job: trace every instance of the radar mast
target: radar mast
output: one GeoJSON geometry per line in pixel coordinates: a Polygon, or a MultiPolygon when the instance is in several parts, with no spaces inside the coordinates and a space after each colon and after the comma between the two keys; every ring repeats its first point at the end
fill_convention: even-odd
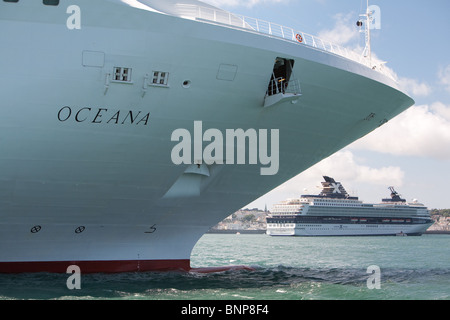
{"type": "Polygon", "coordinates": [[[365,32],[365,48],[363,52],[363,56],[369,59],[370,66],[372,66],[371,40],[371,28],[375,28],[379,29],[380,11],[378,6],[369,6],[369,0],[367,0],[367,8],[365,14],[360,14],[361,19],[357,21],[357,26],[361,28],[364,24],[364,31],[360,30],[360,32],[365,32]],[[374,27],[373,23],[376,18],[376,23],[374,27]]]}

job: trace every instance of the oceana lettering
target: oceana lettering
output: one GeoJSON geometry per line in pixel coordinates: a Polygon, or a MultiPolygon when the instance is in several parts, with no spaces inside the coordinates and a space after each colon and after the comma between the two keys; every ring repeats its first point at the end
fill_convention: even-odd
{"type": "Polygon", "coordinates": [[[106,108],[94,108],[88,107],[76,108],[66,106],[58,110],[57,117],[60,122],[73,121],[77,123],[106,124],[124,125],[126,124],[147,126],[150,118],[150,113],[146,113],[141,111],[135,111],[131,110],[127,111],[119,110],[113,110],[106,108]]]}

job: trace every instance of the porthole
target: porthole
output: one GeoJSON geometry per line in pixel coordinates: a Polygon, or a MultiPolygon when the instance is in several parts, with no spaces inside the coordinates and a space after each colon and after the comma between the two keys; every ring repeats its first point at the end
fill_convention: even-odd
{"type": "Polygon", "coordinates": [[[191,84],[191,81],[189,80],[185,80],[182,85],[184,89],[185,88],[190,88],[191,84]]]}

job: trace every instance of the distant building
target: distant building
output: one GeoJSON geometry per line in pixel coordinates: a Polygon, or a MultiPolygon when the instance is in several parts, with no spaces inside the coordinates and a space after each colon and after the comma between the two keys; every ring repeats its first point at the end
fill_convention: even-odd
{"type": "Polygon", "coordinates": [[[260,210],[256,208],[250,209],[243,209],[239,210],[226,218],[211,229],[212,230],[257,230],[266,231],[266,219],[268,212],[266,207],[264,211],[260,210]]]}

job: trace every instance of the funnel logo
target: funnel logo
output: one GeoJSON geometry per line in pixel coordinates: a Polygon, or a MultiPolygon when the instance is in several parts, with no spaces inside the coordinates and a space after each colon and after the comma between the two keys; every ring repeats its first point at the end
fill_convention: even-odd
{"type": "Polygon", "coordinates": [[[341,185],[340,183],[332,183],[331,185],[334,190],[333,189],[333,193],[341,194],[341,193],[340,189],[341,185]]]}
{"type": "Polygon", "coordinates": [[[274,129],[270,130],[264,129],[249,129],[245,131],[242,129],[226,129],[224,133],[218,129],[211,128],[203,132],[203,125],[202,121],[194,121],[193,138],[190,131],[186,129],[176,129],[172,134],[171,141],[180,142],[172,148],[171,159],[173,163],[177,165],[186,164],[195,164],[200,165],[204,163],[208,165],[218,164],[235,165],[233,164],[243,165],[248,164],[265,166],[260,169],[260,175],[276,175],[279,170],[279,129],[274,129]],[[209,143],[204,147],[204,142],[209,143]]]}

